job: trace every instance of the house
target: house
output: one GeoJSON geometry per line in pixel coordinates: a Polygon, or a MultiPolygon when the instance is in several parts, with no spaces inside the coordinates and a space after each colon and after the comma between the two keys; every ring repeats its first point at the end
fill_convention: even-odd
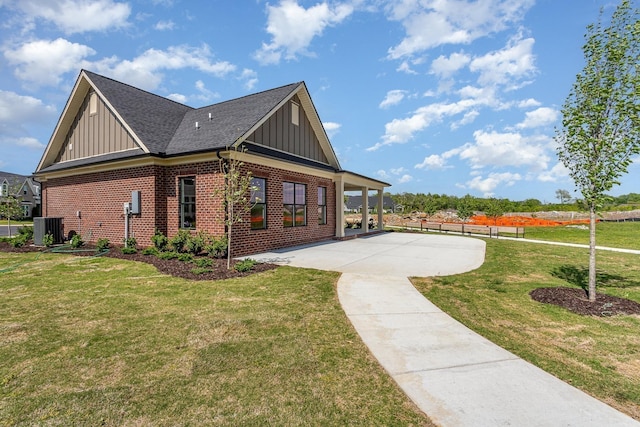
{"type": "Polygon", "coordinates": [[[13,196],[21,200],[22,212],[23,217],[28,218],[39,215],[40,209],[40,184],[33,181],[32,177],[0,171],[0,198],[9,196],[13,196]]]}
{"type": "MultiPolygon", "coordinates": [[[[344,208],[345,212],[361,212],[362,208],[362,195],[347,195],[344,208]]],[[[392,197],[384,194],[382,204],[384,212],[394,212],[396,206],[394,203],[392,197]]],[[[368,196],[368,206],[370,214],[377,206],[377,201],[376,196],[368,196]]]]}
{"type": "Polygon", "coordinates": [[[226,185],[221,166],[231,158],[243,162],[243,170],[252,174],[252,208],[233,229],[232,256],[238,256],[326,239],[345,237],[343,201],[345,191],[359,191],[367,197],[370,191],[377,192],[377,203],[382,207],[382,193],[389,184],[342,169],[303,81],[197,109],[170,100],[86,70],[82,70],[34,174],[42,184],[42,213],[44,217],[62,218],[65,234],[80,233],[87,242],[106,237],[115,243],[122,243],[125,233],[136,238],[139,245],[148,246],[156,228],[170,238],[181,229],[202,230],[217,236],[225,234],[223,202],[216,195],[226,185]]]}

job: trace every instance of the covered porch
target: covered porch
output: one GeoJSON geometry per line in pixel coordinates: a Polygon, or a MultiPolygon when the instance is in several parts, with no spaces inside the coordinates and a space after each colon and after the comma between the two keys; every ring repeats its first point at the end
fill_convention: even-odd
{"type": "Polygon", "coordinates": [[[390,184],[360,175],[345,171],[341,171],[337,175],[335,182],[336,190],[336,238],[340,238],[373,232],[379,232],[383,230],[383,199],[384,189],[391,186],[390,184]],[[345,213],[345,192],[359,192],[362,196],[361,218],[360,219],[361,228],[346,228],[345,213]],[[374,220],[375,228],[369,228],[370,209],[375,209],[377,217],[374,220]],[[375,205],[369,206],[369,200],[370,192],[375,192],[375,205]]]}

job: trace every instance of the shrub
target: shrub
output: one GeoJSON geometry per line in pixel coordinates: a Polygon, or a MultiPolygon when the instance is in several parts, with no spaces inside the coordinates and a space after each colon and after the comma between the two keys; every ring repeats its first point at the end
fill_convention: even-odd
{"type": "Polygon", "coordinates": [[[213,265],[213,261],[211,259],[207,258],[198,258],[193,260],[193,262],[197,267],[201,268],[205,268],[210,267],[213,265]]]}
{"type": "Polygon", "coordinates": [[[187,243],[191,236],[189,230],[180,230],[176,235],[169,240],[169,244],[175,252],[185,252],[185,247],[187,243]]]}
{"type": "Polygon", "coordinates": [[[137,253],[137,249],[134,247],[123,247],[121,250],[122,253],[125,254],[135,254],[137,253]]]}
{"type": "Polygon", "coordinates": [[[194,236],[190,235],[185,244],[184,250],[194,255],[198,255],[202,251],[205,246],[207,239],[208,241],[208,237],[205,232],[201,231],[194,236]]]}
{"type": "Polygon", "coordinates": [[[180,254],[174,251],[168,251],[166,252],[160,252],[157,256],[159,257],[158,258],[166,260],[174,259],[178,258],[179,255],[180,254]]]}
{"type": "Polygon", "coordinates": [[[125,246],[129,248],[134,248],[134,250],[137,246],[137,241],[135,237],[130,237],[125,239],[124,240],[125,246]]]}
{"type": "Polygon", "coordinates": [[[33,227],[24,227],[24,226],[17,229],[19,236],[25,236],[25,241],[31,240],[33,237],[33,227]]]}
{"type": "Polygon", "coordinates": [[[48,233],[43,236],[43,244],[47,247],[51,247],[54,243],[54,236],[50,233],[48,233]]]}
{"type": "Polygon", "coordinates": [[[199,267],[197,268],[193,268],[191,271],[193,274],[198,275],[212,272],[214,270],[212,270],[208,268],[199,267]]]}
{"type": "Polygon", "coordinates": [[[246,272],[251,270],[257,263],[258,262],[254,260],[249,258],[247,258],[243,260],[238,262],[234,265],[234,269],[239,272],[246,272]]]}
{"type": "Polygon", "coordinates": [[[154,234],[151,238],[152,243],[153,243],[155,248],[159,251],[163,251],[167,250],[167,247],[169,243],[169,239],[160,231],[156,228],[154,234]]]}
{"type": "Polygon", "coordinates": [[[97,250],[101,252],[106,251],[109,247],[110,244],[109,239],[105,238],[101,238],[97,240],[96,245],[97,250]]]}
{"type": "Polygon", "coordinates": [[[223,236],[219,238],[212,238],[209,244],[206,245],[204,249],[206,253],[210,256],[214,258],[225,258],[227,254],[227,241],[226,236],[223,236]]]}
{"type": "Polygon", "coordinates": [[[159,255],[160,253],[160,251],[155,247],[149,247],[147,248],[143,249],[141,253],[144,255],[159,255]]]}
{"type": "Polygon", "coordinates": [[[28,239],[25,235],[18,235],[18,236],[12,239],[11,242],[12,246],[16,248],[19,248],[23,246],[27,243],[28,239]]]}
{"type": "Polygon", "coordinates": [[[189,253],[180,253],[177,258],[179,261],[186,262],[192,262],[194,259],[193,255],[189,253]]]}
{"type": "Polygon", "coordinates": [[[77,234],[74,234],[71,239],[70,242],[71,247],[74,248],[79,248],[83,246],[84,245],[84,241],[82,239],[81,235],[77,234]]]}

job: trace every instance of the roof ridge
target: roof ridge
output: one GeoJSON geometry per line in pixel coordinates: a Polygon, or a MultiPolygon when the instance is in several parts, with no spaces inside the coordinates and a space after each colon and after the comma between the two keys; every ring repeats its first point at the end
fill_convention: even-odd
{"type": "Polygon", "coordinates": [[[267,89],[262,91],[248,94],[238,97],[226,100],[193,109],[195,110],[199,110],[216,106],[221,105],[226,103],[238,101],[250,97],[254,97],[270,92],[280,90],[287,87],[291,86],[292,87],[296,87],[300,85],[300,84],[304,84],[304,81],[296,82],[279,86],[274,88],[267,89]]]}

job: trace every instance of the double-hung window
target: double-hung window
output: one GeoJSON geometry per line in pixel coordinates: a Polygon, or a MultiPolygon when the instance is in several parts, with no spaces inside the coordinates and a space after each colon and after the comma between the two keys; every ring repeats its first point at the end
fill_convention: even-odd
{"type": "Polygon", "coordinates": [[[283,203],[284,207],[283,214],[283,223],[284,227],[306,226],[306,185],[297,183],[283,182],[283,203]]]}
{"type": "Polygon", "coordinates": [[[267,221],[266,214],[267,216],[266,183],[266,179],[254,177],[251,180],[251,229],[253,230],[266,228],[267,221]]]}
{"type": "Polygon", "coordinates": [[[181,177],[179,180],[179,214],[180,228],[191,229],[196,227],[196,200],[195,177],[181,177]]]}
{"type": "Polygon", "coordinates": [[[327,212],[326,193],[327,187],[318,187],[318,224],[323,225],[327,224],[327,212]]]}

